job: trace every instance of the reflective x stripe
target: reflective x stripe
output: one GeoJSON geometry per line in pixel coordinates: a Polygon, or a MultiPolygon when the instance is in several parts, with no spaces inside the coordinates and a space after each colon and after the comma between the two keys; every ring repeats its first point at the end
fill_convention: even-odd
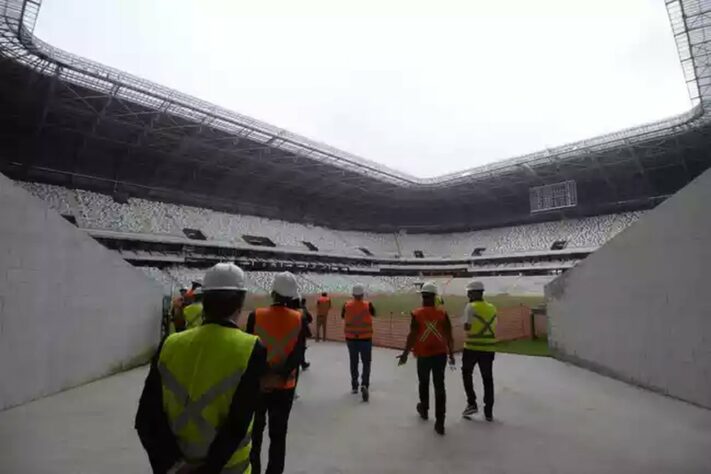
{"type": "MultiPolygon", "coordinates": [[[[209,446],[216,434],[216,428],[202,416],[202,411],[226,391],[238,385],[244,372],[237,371],[224,379],[205,392],[195,401],[191,401],[189,393],[164,364],[160,363],[158,367],[163,385],[173,393],[183,407],[183,411],[171,422],[173,433],[177,435],[191,420],[201,433],[202,440],[198,442],[185,441],[178,436],[179,442],[184,455],[189,459],[203,458],[207,453],[209,446]]],[[[251,433],[248,433],[242,441],[240,447],[246,446],[251,440],[251,433]]]]}
{"type": "Polygon", "coordinates": [[[421,337],[419,341],[423,342],[430,336],[428,335],[433,335],[442,342],[443,338],[441,334],[437,329],[436,322],[432,321],[426,321],[425,324],[426,328],[421,337]]]}
{"type": "Polygon", "coordinates": [[[486,320],[474,312],[473,311],[472,316],[481,322],[483,325],[482,329],[478,333],[467,336],[470,338],[480,338],[478,337],[487,338],[494,338],[495,334],[492,325],[497,316],[495,313],[491,320],[487,322],[486,320]]]}
{"type": "Polygon", "coordinates": [[[250,461],[249,456],[246,460],[239,463],[233,466],[223,468],[220,472],[223,474],[241,474],[245,472],[250,465],[250,461]]]}
{"type": "Polygon", "coordinates": [[[366,323],[365,319],[369,314],[369,309],[367,309],[362,312],[354,315],[347,321],[346,326],[347,329],[353,332],[368,332],[370,329],[370,324],[366,323]]]}
{"type": "Polygon", "coordinates": [[[263,328],[259,327],[256,328],[256,332],[259,337],[267,347],[268,357],[270,361],[276,361],[288,358],[287,357],[287,347],[292,340],[299,335],[301,328],[301,324],[299,324],[282,338],[277,338],[267,333],[263,328]]]}

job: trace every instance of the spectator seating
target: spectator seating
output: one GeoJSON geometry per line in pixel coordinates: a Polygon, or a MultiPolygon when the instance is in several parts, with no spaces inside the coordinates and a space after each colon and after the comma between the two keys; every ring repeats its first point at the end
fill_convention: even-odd
{"type": "Polygon", "coordinates": [[[208,239],[245,244],[241,236],[246,234],[268,237],[280,247],[307,250],[304,241],[311,242],[322,252],[363,256],[360,247],[368,249],[375,256],[412,258],[415,250],[422,250],[425,257],[469,257],[476,246],[486,248],[483,256],[521,252],[550,250],[552,242],[566,239],[568,248],[585,248],[598,247],[638,219],[641,213],[635,212],[474,231],[445,234],[374,233],[338,230],[253,216],[232,214],[201,208],[130,198],[127,203],[118,203],[110,196],[87,191],[37,183],[18,183],[60,213],[73,215],[80,227],[119,231],[184,236],[182,229],[189,228],[201,230],[208,239]]]}

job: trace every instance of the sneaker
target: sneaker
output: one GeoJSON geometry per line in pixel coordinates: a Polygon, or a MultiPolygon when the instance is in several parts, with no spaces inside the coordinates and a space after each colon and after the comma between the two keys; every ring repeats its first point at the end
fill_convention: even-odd
{"type": "Polygon", "coordinates": [[[478,407],[475,405],[468,405],[463,412],[462,415],[465,418],[470,419],[472,415],[477,414],[478,412],[478,407]]]}
{"type": "Polygon", "coordinates": [[[444,420],[436,420],[434,428],[436,433],[440,435],[445,435],[445,433],[444,420]]]}
{"type": "Polygon", "coordinates": [[[357,394],[358,392],[358,387],[356,386],[357,387],[352,387],[351,394],[357,394]]]}
{"type": "Polygon", "coordinates": [[[369,391],[367,386],[362,386],[361,389],[362,400],[365,402],[368,402],[369,400],[369,391]]]}
{"type": "Polygon", "coordinates": [[[426,409],[424,409],[421,403],[418,403],[416,407],[418,413],[421,419],[426,420],[428,420],[428,413],[426,409]]]}
{"type": "Polygon", "coordinates": [[[493,422],[494,418],[493,419],[493,414],[485,414],[485,418],[487,422],[493,422]]]}

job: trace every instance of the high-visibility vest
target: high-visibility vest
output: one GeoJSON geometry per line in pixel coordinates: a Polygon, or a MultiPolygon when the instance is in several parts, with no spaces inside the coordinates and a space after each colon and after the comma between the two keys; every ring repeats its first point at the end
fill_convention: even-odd
{"type": "Polygon", "coordinates": [[[412,313],[417,323],[417,338],[412,352],[418,357],[426,357],[448,353],[448,347],[445,330],[446,312],[433,306],[425,306],[417,309],[412,313]]]}
{"type": "Polygon", "coordinates": [[[327,316],[330,310],[331,306],[331,302],[330,298],[321,296],[317,300],[317,316],[327,316]]]}
{"type": "Polygon", "coordinates": [[[346,302],[344,320],[345,320],[344,329],[346,339],[371,339],[373,335],[373,319],[370,310],[370,303],[365,300],[357,300],[353,299],[346,302]]]}
{"type": "MultiPolygon", "coordinates": [[[[282,306],[271,306],[264,308],[260,308],[255,311],[255,332],[267,350],[267,360],[270,368],[275,368],[283,364],[296,347],[302,327],[302,312],[282,306]]],[[[262,380],[269,380],[268,384],[262,387],[268,390],[275,389],[279,390],[290,389],[296,387],[296,369],[294,369],[285,380],[276,380],[272,377],[266,377],[262,380]]]]}
{"type": "Polygon", "coordinates": [[[183,310],[183,315],[185,322],[185,329],[191,329],[200,326],[202,322],[203,306],[201,302],[197,302],[187,306],[183,310]]]}
{"type": "MultiPolygon", "coordinates": [[[[206,324],[195,329],[172,335],[167,338],[160,353],[158,364],[162,384],[163,408],[184,458],[189,464],[199,464],[205,461],[208,450],[222,423],[228,416],[233,396],[247,367],[258,337],[245,333],[238,329],[214,324],[206,324]]],[[[250,473],[251,421],[248,431],[223,468],[222,473],[250,473]]]]}
{"type": "Polygon", "coordinates": [[[495,351],[496,337],[496,307],[485,301],[477,301],[469,303],[473,310],[473,316],[470,329],[467,333],[464,345],[465,349],[484,351],[495,351]]]}

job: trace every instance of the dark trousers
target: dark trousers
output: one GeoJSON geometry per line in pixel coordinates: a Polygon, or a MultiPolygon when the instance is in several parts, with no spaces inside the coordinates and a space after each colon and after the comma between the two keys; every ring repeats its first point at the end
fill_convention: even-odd
{"type": "Polygon", "coordinates": [[[429,390],[430,374],[431,372],[434,387],[435,403],[435,419],[444,421],[446,410],[445,372],[447,361],[447,356],[445,354],[426,357],[419,357],[417,360],[417,368],[419,384],[419,395],[422,408],[426,411],[429,409],[429,390]]]}
{"type": "Polygon", "coordinates": [[[473,373],[474,367],[478,364],[482,378],[484,390],[484,409],[485,415],[493,415],[494,395],[493,368],[493,363],[495,356],[495,352],[483,351],[464,349],[462,360],[462,370],[463,382],[467,398],[468,405],[477,406],[476,395],[473,386],[473,373]]]}
{"type": "Polygon", "coordinates": [[[316,323],[316,341],[319,341],[321,339],[326,340],[326,333],[327,317],[325,317],[317,316],[316,323]],[[323,331],[323,334],[320,338],[321,331],[323,331]]]}
{"type": "Polygon", "coordinates": [[[359,357],[362,362],[363,368],[361,385],[369,388],[372,348],[372,340],[347,340],[347,344],[350,360],[351,384],[354,389],[358,388],[359,366],[359,357]]]}
{"type": "Polygon", "coordinates": [[[270,444],[268,462],[266,474],[281,474],[284,470],[286,446],[286,438],[288,427],[288,421],[294,397],[294,389],[288,390],[278,390],[261,394],[254,417],[252,436],[252,446],[250,457],[253,474],[261,474],[261,449],[264,431],[268,414],[269,434],[270,444]]]}

